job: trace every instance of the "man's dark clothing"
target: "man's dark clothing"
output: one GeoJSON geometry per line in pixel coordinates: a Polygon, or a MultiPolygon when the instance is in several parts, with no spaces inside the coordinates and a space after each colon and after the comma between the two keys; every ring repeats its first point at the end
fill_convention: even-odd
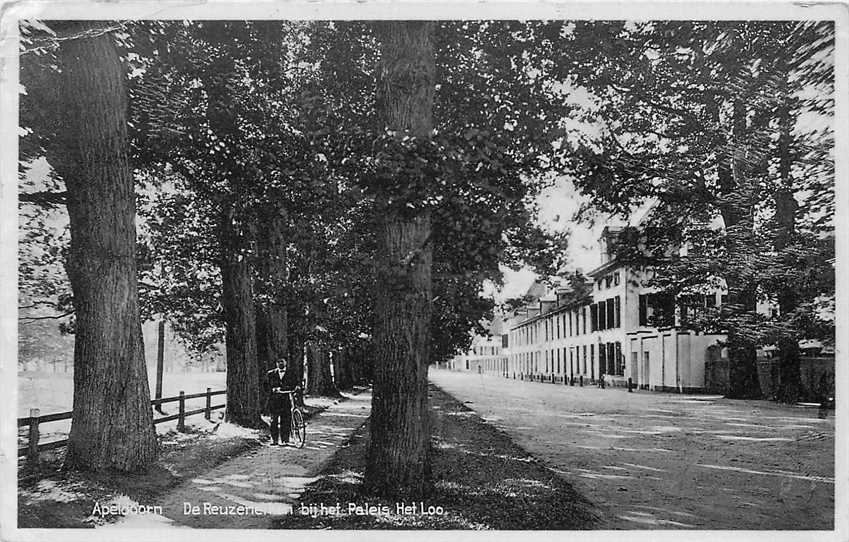
{"type": "Polygon", "coordinates": [[[282,437],[282,442],[288,442],[291,428],[291,395],[272,392],[273,388],[280,388],[285,391],[292,391],[298,385],[294,381],[294,372],[287,369],[281,373],[276,368],[267,373],[266,379],[267,403],[267,410],[271,417],[271,436],[274,443],[278,442],[278,437],[282,437]]]}

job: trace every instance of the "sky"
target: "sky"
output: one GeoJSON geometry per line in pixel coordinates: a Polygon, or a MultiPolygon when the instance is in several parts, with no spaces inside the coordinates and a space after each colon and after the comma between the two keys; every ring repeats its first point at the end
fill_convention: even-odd
{"type": "MultiPolygon", "coordinates": [[[[598,219],[594,225],[579,222],[573,218],[575,213],[586,198],[578,192],[568,177],[561,177],[554,185],[542,191],[537,198],[539,208],[538,223],[545,228],[559,232],[570,231],[567,255],[568,260],[567,267],[571,270],[589,271],[601,263],[597,243],[602,229],[610,222],[598,219]]],[[[537,277],[531,269],[526,267],[517,271],[502,266],[504,277],[504,285],[500,290],[490,283],[484,285],[484,296],[492,296],[498,303],[524,295],[537,277]]]]}

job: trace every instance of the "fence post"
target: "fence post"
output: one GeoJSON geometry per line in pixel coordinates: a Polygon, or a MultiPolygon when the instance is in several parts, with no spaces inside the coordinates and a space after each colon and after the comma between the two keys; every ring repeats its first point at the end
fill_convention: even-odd
{"type": "Polygon", "coordinates": [[[178,418],[177,431],[181,432],[185,432],[185,392],[180,390],[179,395],[179,411],[178,418]]]}
{"type": "MultiPolygon", "coordinates": [[[[158,324],[157,360],[155,391],[155,399],[162,399],[163,374],[164,360],[164,347],[165,324],[164,320],[160,320],[158,324]]],[[[161,404],[159,404],[156,409],[158,412],[163,413],[161,404]]]]}
{"type": "Polygon", "coordinates": [[[37,408],[31,408],[30,412],[29,435],[27,457],[28,465],[31,467],[36,467],[39,462],[39,453],[38,449],[39,435],[39,422],[40,410],[37,408]]]}
{"type": "Polygon", "coordinates": [[[211,388],[207,388],[206,396],[205,417],[207,421],[211,420],[211,388]]]}

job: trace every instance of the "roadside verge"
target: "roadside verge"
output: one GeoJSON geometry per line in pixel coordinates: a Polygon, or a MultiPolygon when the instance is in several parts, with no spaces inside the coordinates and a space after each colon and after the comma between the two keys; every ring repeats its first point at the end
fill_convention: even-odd
{"type": "Polygon", "coordinates": [[[273,527],[285,529],[421,529],[577,530],[594,528],[596,521],[592,504],[535,458],[513,443],[506,434],[488,424],[472,411],[432,384],[429,389],[433,437],[432,464],[435,486],[433,494],[418,502],[399,503],[370,498],[361,491],[368,437],[368,424],[355,432],[348,446],[342,447],[314,482],[307,486],[294,513],[275,520],[273,527]]]}

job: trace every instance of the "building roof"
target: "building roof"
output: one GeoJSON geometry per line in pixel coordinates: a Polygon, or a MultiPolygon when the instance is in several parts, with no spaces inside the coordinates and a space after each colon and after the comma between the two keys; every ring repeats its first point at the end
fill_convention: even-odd
{"type": "Polygon", "coordinates": [[[615,258],[603,264],[588,272],[587,275],[591,277],[596,278],[597,276],[605,274],[617,268],[621,267],[624,264],[615,258]]]}

